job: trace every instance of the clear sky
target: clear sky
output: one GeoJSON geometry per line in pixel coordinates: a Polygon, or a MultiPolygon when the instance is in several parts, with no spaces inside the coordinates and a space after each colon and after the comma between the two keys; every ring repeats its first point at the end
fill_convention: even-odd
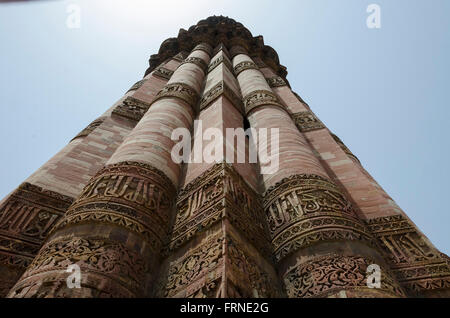
{"type": "Polygon", "coordinates": [[[450,0],[342,0],[251,1],[247,0],[146,1],[130,0],[79,0],[75,1],[42,1],[14,4],[0,4],[0,133],[2,140],[0,163],[0,197],[4,197],[71,140],[77,133],[119,99],[129,87],[143,76],[150,55],[156,53],[162,41],[177,36],[179,28],[186,28],[211,15],[226,15],[242,23],[255,35],[264,35],[265,43],[277,50],[282,64],[288,67],[288,79],[293,89],[299,93],[328,127],[341,138],[378,182],[441,251],[450,254],[450,211],[445,202],[450,190],[449,140],[450,26],[450,0]],[[381,29],[368,29],[366,7],[372,3],[380,4],[381,12],[381,29]],[[66,26],[68,4],[77,4],[81,9],[81,28],[72,30],[66,26]]]}

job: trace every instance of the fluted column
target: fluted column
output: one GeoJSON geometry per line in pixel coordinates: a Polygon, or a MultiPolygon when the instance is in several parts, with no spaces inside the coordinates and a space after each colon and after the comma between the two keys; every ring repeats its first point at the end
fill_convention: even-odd
{"type": "Polygon", "coordinates": [[[152,295],[154,278],[159,265],[161,249],[167,239],[173,213],[173,205],[180,177],[180,166],[172,162],[170,153],[174,143],[171,139],[171,133],[175,128],[182,127],[190,129],[197,109],[197,104],[205,75],[205,67],[209,62],[210,58],[201,45],[194,49],[184,62],[178,67],[162,90],[158,93],[150,108],[101,170],[91,180],[49,237],[37,256],[19,281],[9,293],[9,297],[139,297],[152,295]],[[81,288],[68,288],[65,281],[68,275],[65,271],[69,264],[77,264],[81,269],[81,288]]]}
{"type": "Polygon", "coordinates": [[[110,108],[76,135],[63,149],[37,170],[16,189],[0,203],[0,297],[5,297],[30,264],[42,245],[49,232],[65,213],[70,205],[98,170],[102,168],[114,152],[146,112],[159,90],[163,88],[180,62],[173,58],[163,63],[151,73],[135,84],[110,108]]]}
{"type": "Polygon", "coordinates": [[[383,259],[372,244],[373,240],[363,224],[358,218],[350,202],[329,176],[303,135],[299,132],[287,108],[274,93],[255,62],[247,55],[242,47],[236,47],[231,50],[237,53],[233,59],[233,65],[244,99],[245,110],[252,127],[256,128],[279,129],[279,146],[268,143],[258,142],[258,151],[279,152],[279,165],[261,177],[264,188],[264,207],[270,230],[279,275],[284,284],[288,297],[358,297],[366,295],[377,296],[401,296],[402,292],[389,273],[383,259]],[[373,263],[377,263],[382,268],[384,280],[380,289],[373,290],[366,287],[366,268],[373,263]]]}
{"type": "Polygon", "coordinates": [[[177,201],[177,213],[171,237],[171,242],[160,275],[159,296],[168,297],[275,297],[281,295],[281,288],[271,260],[271,251],[267,228],[258,191],[257,175],[254,164],[249,163],[248,159],[237,163],[237,153],[248,151],[248,140],[243,133],[243,105],[238,84],[232,72],[231,62],[226,48],[221,45],[215,49],[216,54],[211,60],[200,104],[200,113],[198,119],[198,130],[194,136],[194,144],[190,159],[201,158],[199,162],[191,161],[186,165],[185,175],[177,201]],[[218,149],[213,162],[202,156],[204,151],[213,144],[218,149]],[[240,129],[242,133],[239,138],[242,146],[246,144],[246,149],[236,149],[234,137],[226,132],[236,133],[236,129],[240,129]],[[206,135],[213,128],[218,134],[211,140],[206,140],[206,135]]]}

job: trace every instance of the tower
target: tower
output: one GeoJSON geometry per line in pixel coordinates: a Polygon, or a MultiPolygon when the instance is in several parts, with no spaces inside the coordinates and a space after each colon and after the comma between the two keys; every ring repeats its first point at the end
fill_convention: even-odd
{"type": "Polygon", "coordinates": [[[343,142],[318,119],[307,104],[292,90],[286,78],[287,72],[274,49],[265,45],[261,36],[255,37],[241,24],[225,17],[210,17],[162,43],[159,53],[152,56],[144,78],[133,85],[118,102],[74,137],[68,144],[0,203],[0,295],[11,297],[402,297],[433,297],[450,296],[450,259],[436,249],[365,170],[343,142]],[[220,131],[225,138],[214,140],[221,156],[218,161],[194,160],[175,162],[172,155],[177,142],[172,138],[175,131],[193,132],[191,142],[193,157],[210,144],[205,135],[210,128],[220,131]],[[71,265],[79,266],[81,288],[72,288],[67,283],[71,265]],[[265,151],[277,154],[280,160],[274,167],[265,165],[265,151]],[[253,138],[262,131],[278,131],[278,139],[253,138]],[[234,160],[252,151],[257,151],[257,162],[234,160]],[[248,126],[255,132],[249,137],[239,133],[248,126]],[[241,140],[243,147],[236,146],[235,141],[241,140]]]}

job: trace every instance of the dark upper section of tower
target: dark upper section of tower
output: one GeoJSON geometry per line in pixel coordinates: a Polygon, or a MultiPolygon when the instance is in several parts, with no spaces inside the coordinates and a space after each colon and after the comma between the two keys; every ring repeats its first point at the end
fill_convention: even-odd
{"type": "Polygon", "coordinates": [[[190,52],[198,43],[205,42],[215,47],[221,43],[229,48],[235,45],[240,45],[247,49],[251,56],[258,56],[280,76],[286,79],[287,71],[286,67],[280,64],[278,55],[272,47],[265,45],[262,35],[254,37],[249,30],[240,23],[230,18],[222,16],[212,16],[204,20],[199,21],[196,25],[192,26],[187,30],[181,28],[176,38],[170,38],[164,41],[161,45],[158,53],[151,56],[149,62],[150,66],[145,73],[146,75],[167,59],[172,57],[182,51],[190,52]]]}

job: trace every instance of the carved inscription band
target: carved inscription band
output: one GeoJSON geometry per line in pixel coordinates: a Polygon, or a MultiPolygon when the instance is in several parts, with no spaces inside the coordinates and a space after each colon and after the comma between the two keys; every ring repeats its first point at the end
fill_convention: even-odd
{"type": "Polygon", "coordinates": [[[163,98],[175,97],[181,99],[196,110],[196,105],[199,99],[199,95],[191,88],[187,85],[183,83],[172,83],[165,86],[157,95],[154,102],[163,98]]]}
{"type": "Polygon", "coordinates": [[[158,67],[153,73],[153,75],[163,78],[167,80],[169,80],[173,74],[174,72],[168,69],[163,67],[158,67]]]}
{"type": "Polygon", "coordinates": [[[258,90],[251,93],[244,97],[244,105],[246,113],[247,114],[254,109],[261,106],[268,105],[277,106],[282,108],[285,109],[284,107],[279,101],[276,95],[273,93],[269,91],[265,90],[258,90]]]}
{"type": "Polygon", "coordinates": [[[116,115],[124,117],[135,121],[139,121],[144,115],[150,107],[150,104],[130,96],[128,96],[114,109],[112,113],[116,115]]]}
{"type": "Polygon", "coordinates": [[[275,257],[278,261],[296,250],[304,248],[319,241],[336,240],[361,240],[371,244],[371,237],[364,225],[358,219],[351,204],[338,188],[330,181],[320,176],[303,174],[305,175],[294,175],[281,181],[274,186],[268,189],[264,197],[264,208],[266,213],[275,253],[275,257]]]}
{"type": "Polygon", "coordinates": [[[258,195],[251,189],[234,169],[226,163],[221,163],[213,167],[187,185],[179,194],[177,202],[177,217],[172,235],[171,248],[175,249],[188,241],[195,235],[205,230],[224,218],[228,218],[232,224],[247,237],[247,239],[258,247],[265,256],[270,255],[268,231],[265,225],[264,216],[258,195]]]}
{"type": "Polygon", "coordinates": [[[244,108],[241,97],[236,94],[224,81],[221,81],[204,94],[200,102],[200,110],[202,110],[209,106],[210,104],[222,95],[228,98],[239,111],[244,115],[244,108]]]}
{"type": "Polygon", "coordinates": [[[65,217],[57,227],[59,229],[77,224],[94,222],[111,224],[128,229],[144,238],[154,250],[158,251],[168,236],[172,200],[176,192],[170,180],[161,172],[157,169],[145,164],[136,162],[124,162],[107,166],[96,175],[85,188],[77,200],[67,212],[65,217]]]}
{"type": "Polygon", "coordinates": [[[242,72],[246,70],[251,69],[259,70],[258,66],[253,62],[249,61],[245,61],[238,63],[234,68],[234,72],[236,77],[242,72]]]}
{"type": "Polygon", "coordinates": [[[448,257],[437,250],[419,233],[414,225],[402,215],[389,216],[372,219],[367,221],[368,228],[376,237],[386,256],[395,275],[402,286],[413,295],[420,295],[425,291],[440,289],[450,288],[450,261],[448,257]]]}

